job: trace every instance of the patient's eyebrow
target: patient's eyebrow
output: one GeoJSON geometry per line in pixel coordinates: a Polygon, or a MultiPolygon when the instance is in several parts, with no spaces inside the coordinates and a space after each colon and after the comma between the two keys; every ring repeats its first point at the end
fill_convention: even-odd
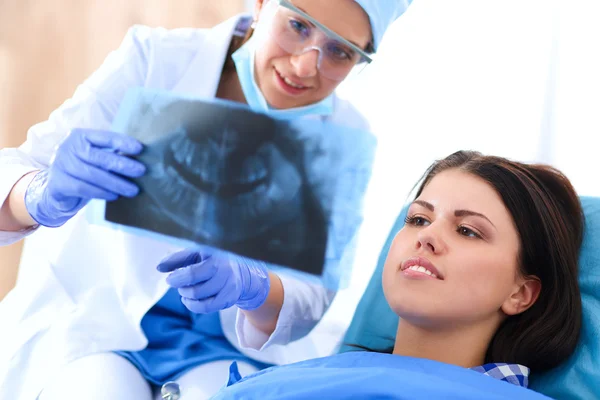
{"type": "Polygon", "coordinates": [[[454,214],[455,214],[456,217],[473,216],[479,217],[487,220],[493,227],[497,229],[490,219],[483,214],[469,210],[456,210],[454,214]]]}
{"type": "MultiPolygon", "coordinates": [[[[455,217],[473,216],[482,218],[487,220],[493,227],[497,229],[490,219],[483,214],[474,211],[462,209],[459,209],[454,212],[455,217]]],[[[432,212],[436,209],[432,204],[423,200],[415,200],[412,204],[417,204],[423,206],[432,212]]]]}
{"type": "Polygon", "coordinates": [[[428,209],[433,212],[435,208],[432,204],[422,200],[416,200],[412,203],[414,204],[418,204],[428,209]]]}

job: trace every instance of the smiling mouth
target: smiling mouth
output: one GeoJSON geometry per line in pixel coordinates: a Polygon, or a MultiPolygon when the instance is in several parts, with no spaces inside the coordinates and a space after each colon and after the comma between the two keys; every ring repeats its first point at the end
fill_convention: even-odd
{"type": "Polygon", "coordinates": [[[433,277],[434,278],[438,278],[438,276],[437,275],[426,268],[422,266],[416,265],[414,265],[402,270],[409,270],[414,271],[428,275],[433,277]]]}
{"type": "Polygon", "coordinates": [[[430,261],[423,257],[412,257],[402,262],[400,266],[400,271],[406,274],[417,277],[421,276],[425,277],[428,276],[435,279],[444,280],[444,278],[437,268],[433,265],[430,261]]]}
{"type": "Polygon", "coordinates": [[[282,74],[276,69],[275,70],[275,71],[282,80],[288,85],[296,89],[308,89],[309,87],[298,84],[292,81],[288,78],[282,74]]]}

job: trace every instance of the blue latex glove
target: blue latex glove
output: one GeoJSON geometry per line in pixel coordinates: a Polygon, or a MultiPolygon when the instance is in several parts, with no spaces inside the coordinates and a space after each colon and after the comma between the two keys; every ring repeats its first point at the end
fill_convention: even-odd
{"type": "Polygon", "coordinates": [[[142,151],[143,145],[133,138],[115,132],[83,129],[74,129],[58,148],[54,160],[49,169],[38,172],[29,185],[25,195],[25,205],[32,218],[41,225],[49,227],[62,226],[92,199],[116,200],[118,196],[133,197],[139,192],[138,186],[122,177],[134,178],[142,176],[146,170],[143,164],[123,155],[136,155],[142,151]]]}
{"type": "Polygon", "coordinates": [[[160,272],[170,272],[166,279],[170,286],[177,289],[182,298],[183,304],[191,311],[197,313],[213,313],[236,305],[243,310],[252,310],[261,306],[267,298],[270,288],[270,281],[267,268],[265,263],[217,250],[201,248],[203,249],[188,249],[173,254],[162,261],[157,268],[160,272]]]}

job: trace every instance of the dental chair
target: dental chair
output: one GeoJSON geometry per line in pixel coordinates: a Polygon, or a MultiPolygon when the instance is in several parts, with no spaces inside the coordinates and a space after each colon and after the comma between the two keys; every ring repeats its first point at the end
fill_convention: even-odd
{"type": "MultiPolygon", "coordinates": [[[[579,343],[573,355],[565,362],[556,368],[547,372],[530,376],[530,388],[552,398],[585,400],[600,399],[600,198],[582,197],[581,199],[586,221],[584,237],[579,260],[579,279],[583,309],[583,323],[579,343]]],[[[344,339],[341,352],[356,351],[356,345],[374,349],[393,348],[398,320],[397,315],[389,308],[383,293],[381,278],[386,257],[394,237],[404,224],[407,210],[405,207],[396,221],[380,255],[376,269],[358,306],[353,319],[344,339]]]]}

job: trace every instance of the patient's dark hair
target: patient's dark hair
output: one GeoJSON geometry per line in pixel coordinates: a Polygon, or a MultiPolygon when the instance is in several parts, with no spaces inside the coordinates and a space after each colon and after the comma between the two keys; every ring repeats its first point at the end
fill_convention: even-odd
{"type": "Polygon", "coordinates": [[[529,367],[533,373],[550,369],[564,361],[573,353],[579,338],[582,321],[582,309],[578,278],[578,256],[583,237],[584,217],[579,199],[569,180],[555,168],[545,165],[514,162],[500,157],[486,156],[470,151],[459,151],[433,164],[426,172],[415,197],[419,197],[426,185],[438,174],[449,169],[459,169],[482,179],[495,189],[512,217],[520,238],[518,263],[522,276],[536,276],[542,284],[539,298],[529,309],[520,314],[507,317],[492,339],[485,358],[487,362],[517,363],[529,367]]]}

